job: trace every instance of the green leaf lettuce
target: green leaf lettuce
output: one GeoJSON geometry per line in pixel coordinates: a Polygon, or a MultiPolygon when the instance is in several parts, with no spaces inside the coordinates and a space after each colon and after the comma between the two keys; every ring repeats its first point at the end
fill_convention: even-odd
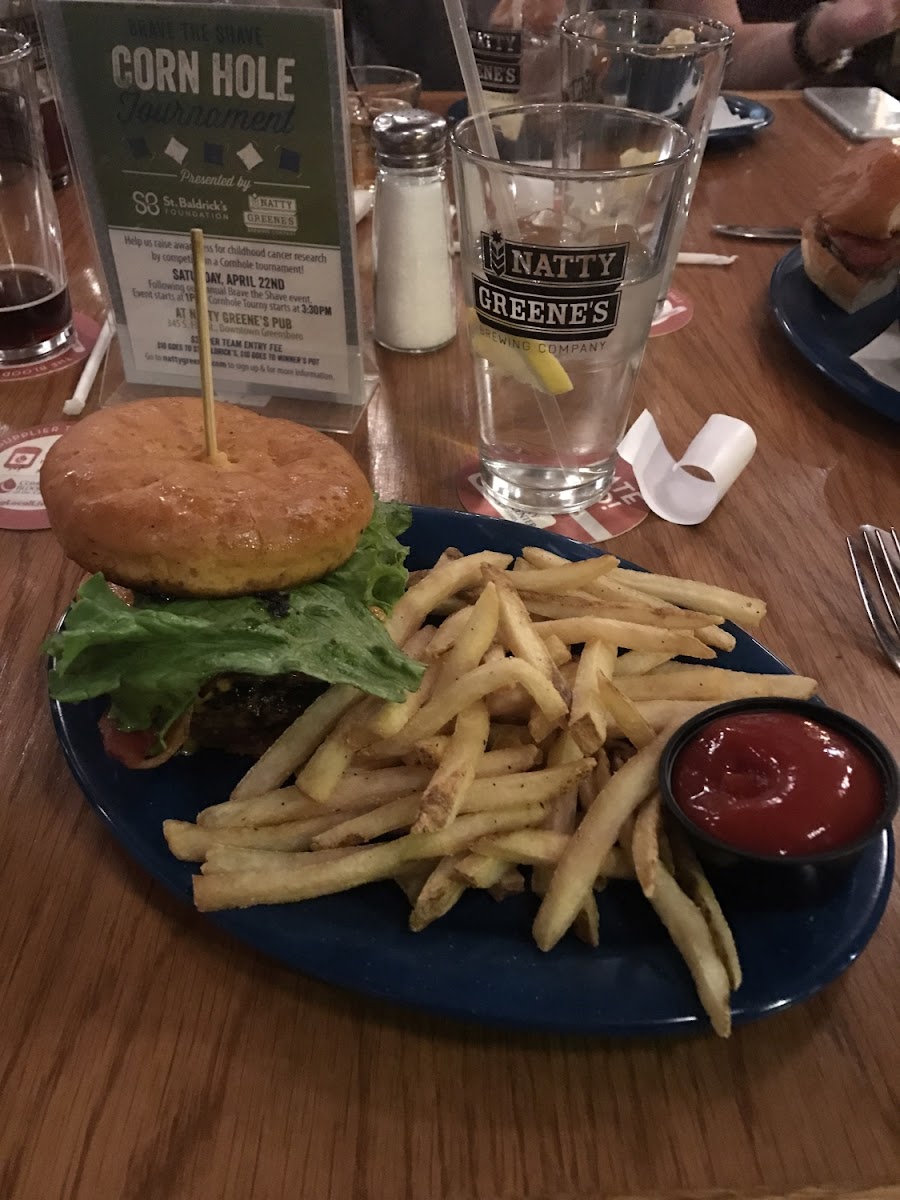
{"type": "Polygon", "coordinates": [[[207,682],[221,674],[268,676],[299,672],[330,683],[349,683],[372,695],[397,702],[418,686],[423,668],[396,648],[372,607],[388,613],[404,591],[407,573],[403,564],[407,553],[396,538],[410,523],[410,511],[405,505],[376,501],[375,513],[348,562],[322,580],[277,595],[277,604],[252,596],[219,600],[181,599],[169,601],[141,595],[129,606],[111,591],[102,575],[93,575],[81,586],[62,629],[47,640],[43,650],[54,659],[50,675],[50,694],[69,703],[109,694],[111,717],[122,730],[166,730],[190,705],[207,682]]]}

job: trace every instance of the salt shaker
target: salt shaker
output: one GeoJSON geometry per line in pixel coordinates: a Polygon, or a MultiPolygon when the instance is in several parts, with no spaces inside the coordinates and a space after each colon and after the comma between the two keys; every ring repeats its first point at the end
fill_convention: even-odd
{"type": "Polygon", "coordinates": [[[377,115],[372,126],[377,168],[374,205],[374,338],[379,344],[395,351],[420,352],[434,350],[450,342],[456,334],[456,307],[451,268],[449,202],[446,172],[446,121],[433,113],[412,108],[377,115]]]}

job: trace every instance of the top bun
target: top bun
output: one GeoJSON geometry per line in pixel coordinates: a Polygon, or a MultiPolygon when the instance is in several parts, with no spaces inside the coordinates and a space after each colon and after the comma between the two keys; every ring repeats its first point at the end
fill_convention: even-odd
{"type": "Polygon", "coordinates": [[[138,401],[96,412],[66,433],[49,451],[41,475],[41,489],[52,527],[67,554],[88,571],[102,571],[110,580],[138,590],[174,596],[220,597],[287,589],[322,577],[348,560],[375,506],[370,485],[350,454],[328,437],[294,422],[262,416],[231,404],[216,404],[218,447],[224,457],[221,466],[205,458],[202,407],[200,398],[179,397],[138,401]]]}
{"type": "Polygon", "coordinates": [[[819,199],[819,210],[823,219],[837,228],[862,237],[885,239],[900,230],[900,142],[880,138],[850,151],[844,164],[822,192],[819,199]]]}

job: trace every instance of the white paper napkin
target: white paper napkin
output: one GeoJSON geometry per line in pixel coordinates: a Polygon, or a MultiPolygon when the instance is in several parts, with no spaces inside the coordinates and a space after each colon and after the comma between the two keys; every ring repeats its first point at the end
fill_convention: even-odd
{"type": "Polygon", "coordinates": [[[753,124],[756,118],[737,114],[730,109],[724,97],[718,96],[714,110],[710,130],[712,132],[739,127],[746,124],[753,124]]]}
{"type": "Polygon", "coordinates": [[[852,356],[852,360],[862,367],[871,377],[888,386],[900,391],[900,322],[889,328],[852,356]]]}
{"type": "Polygon", "coordinates": [[[752,458],[757,444],[755,433],[747,423],[723,414],[712,415],[691,443],[683,457],[677,463],[666,448],[654,418],[645,410],[636,420],[618,448],[619,456],[632,464],[640,491],[649,508],[664,520],[681,525],[696,525],[707,518],[752,458]],[[687,467],[703,470],[710,478],[700,479],[688,472],[687,467]]]}
{"type": "Polygon", "coordinates": [[[354,208],[355,222],[358,224],[371,210],[373,206],[374,193],[372,189],[354,189],[354,208]]]}

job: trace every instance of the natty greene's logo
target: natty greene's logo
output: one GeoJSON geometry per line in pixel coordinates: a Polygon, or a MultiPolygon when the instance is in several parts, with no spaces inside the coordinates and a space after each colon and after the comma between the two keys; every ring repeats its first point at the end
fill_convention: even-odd
{"type": "Polygon", "coordinates": [[[482,30],[469,27],[469,35],[480,80],[486,91],[515,94],[520,86],[521,31],[482,30]]]}
{"type": "Polygon", "coordinates": [[[490,327],[519,336],[530,335],[561,341],[587,340],[607,337],[616,325],[621,294],[619,287],[624,277],[629,243],[571,247],[540,245],[507,240],[499,230],[481,234],[482,261],[487,278],[473,277],[476,310],[481,321],[490,327]]]}

